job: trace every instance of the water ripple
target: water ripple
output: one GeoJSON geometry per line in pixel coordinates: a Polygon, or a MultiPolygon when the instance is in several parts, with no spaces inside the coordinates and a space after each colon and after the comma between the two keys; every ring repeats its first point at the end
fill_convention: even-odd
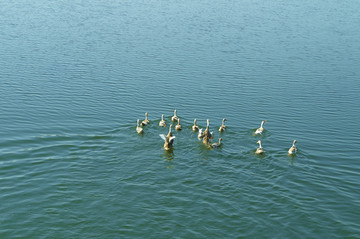
{"type": "Polygon", "coordinates": [[[59,1],[50,3],[41,0],[31,3],[5,1],[0,11],[1,31],[0,47],[1,59],[0,156],[1,220],[0,237],[48,238],[107,237],[161,238],[170,235],[176,238],[221,238],[258,237],[309,238],[356,237],[360,232],[355,219],[359,217],[359,191],[358,140],[360,133],[356,123],[359,116],[359,52],[358,43],[359,3],[352,0],[345,4],[308,1],[301,2],[269,1],[166,2],[162,1],[82,2],[59,1]],[[160,134],[168,131],[157,126],[162,113],[169,125],[174,109],[178,110],[184,130],[177,132],[173,151],[165,152],[160,134]],[[214,131],[216,140],[221,136],[224,140],[220,149],[207,149],[190,129],[195,117],[202,128],[206,128],[206,119],[210,119],[210,129],[214,131]],[[137,119],[143,120],[145,111],[149,113],[151,124],[145,128],[145,135],[136,135],[135,128],[137,119]],[[287,151],[294,139],[299,140],[297,156],[289,157],[287,151]],[[264,135],[252,135],[262,120],[267,120],[264,135]],[[266,153],[262,156],[255,155],[256,143],[261,138],[266,153]],[[217,130],[225,116],[228,130],[221,135],[217,130]]]}

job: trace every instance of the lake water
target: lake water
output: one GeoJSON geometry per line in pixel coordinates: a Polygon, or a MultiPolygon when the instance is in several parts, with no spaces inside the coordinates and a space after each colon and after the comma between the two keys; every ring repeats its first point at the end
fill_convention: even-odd
{"type": "Polygon", "coordinates": [[[360,115],[360,2],[355,0],[290,1],[230,0],[165,1],[159,0],[82,1],[7,0],[0,2],[0,216],[0,238],[360,238],[360,130],[358,126],[360,115]],[[164,152],[160,135],[168,130],[157,126],[162,113],[169,124],[175,108],[178,112],[184,130],[173,133],[176,137],[172,152],[164,152]],[[206,119],[210,119],[210,129],[215,132],[214,141],[223,137],[223,147],[213,150],[207,149],[190,129],[195,117],[202,128],[206,127],[206,119]],[[136,119],[144,119],[145,112],[149,113],[150,124],[142,137],[135,133],[136,119]],[[286,152],[296,138],[298,150],[296,157],[289,157],[286,152]],[[252,135],[262,120],[267,120],[264,135],[252,135]],[[254,154],[259,138],[266,152],[262,157],[254,154]],[[217,130],[225,116],[228,129],[220,135],[217,130]]]}

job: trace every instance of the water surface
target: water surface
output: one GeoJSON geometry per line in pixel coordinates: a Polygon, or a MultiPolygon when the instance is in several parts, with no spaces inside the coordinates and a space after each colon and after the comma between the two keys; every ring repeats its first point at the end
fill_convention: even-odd
{"type": "Polygon", "coordinates": [[[0,238],[47,238],[169,238],[360,238],[360,186],[359,147],[360,89],[359,2],[354,0],[340,1],[177,1],[55,1],[12,1],[4,0],[0,9],[0,100],[0,190],[0,238]],[[168,130],[156,126],[164,113],[168,124],[176,107],[184,129],[174,133],[176,137],[173,151],[167,153],[162,149],[163,141],[158,135],[168,130]],[[208,150],[190,130],[194,117],[203,128],[208,118],[216,139],[224,138],[222,149],[208,150]],[[135,133],[136,119],[144,119],[144,112],[149,112],[150,125],[145,128],[145,133],[142,137],[135,133]],[[299,151],[295,157],[289,157],[286,152],[295,138],[298,142],[299,151]],[[262,120],[267,120],[263,136],[252,135],[262,120]],[[254,154],[259,138],[266,152],[263,157],[254,154]],[[217,130],[225,116],[228,130],[220,135],[217,130]]]}

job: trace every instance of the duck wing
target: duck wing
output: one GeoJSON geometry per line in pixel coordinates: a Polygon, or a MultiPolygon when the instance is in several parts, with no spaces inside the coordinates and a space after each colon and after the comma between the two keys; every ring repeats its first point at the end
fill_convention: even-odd
{"type": "Polygon", "coordinates": [[[159,134],[160,137],[165,141],[166,141],[166,136],[163,134],[159,134]]]}
{"type": "Polygon", "coordinates": [[[173,140],[177,137],[173,136],[169,138],[169,142],[172,143],[173,141],[173,140]]]}

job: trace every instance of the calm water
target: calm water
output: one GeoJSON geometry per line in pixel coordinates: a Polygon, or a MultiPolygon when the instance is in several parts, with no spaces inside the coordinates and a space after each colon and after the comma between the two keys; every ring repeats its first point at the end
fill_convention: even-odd
{"type": "Polygon", "coordinates": [[[355,0],[287,1],[234,0],[164,1],[159,0],[85,1],[5,0],[0,3],[0,203],[0,238],[296,238],[360,238],[360,130],[358,126],[360,115],[360,14],[360,2],[355,0]],[[177,133],[173,151],[166,154],[162,148],[163,142],[158,135],[168,131],[157,126],[163,113],[168,123],[175,107],[185,130],[177,133]],[[208,150],[189,129],[195,117],[203,128],[208,118],[216,139],[223,137],[223,148],[208,150]],[[136,119],[142,119],[147,111],[151,122],[141,137],[135,133],[136,119]],[[295,157],[288,157],[286,152],[295,138],[298,142],[299,151],[295,157]],[[260,157],[253,154],[261,137],[266,154],[260,157]],[[267,120],[262,137],[252,135],[262,120],[267,120]],[[217,131],[223,117],[227,118],[228,129],[221,136],[217,131]]]}

